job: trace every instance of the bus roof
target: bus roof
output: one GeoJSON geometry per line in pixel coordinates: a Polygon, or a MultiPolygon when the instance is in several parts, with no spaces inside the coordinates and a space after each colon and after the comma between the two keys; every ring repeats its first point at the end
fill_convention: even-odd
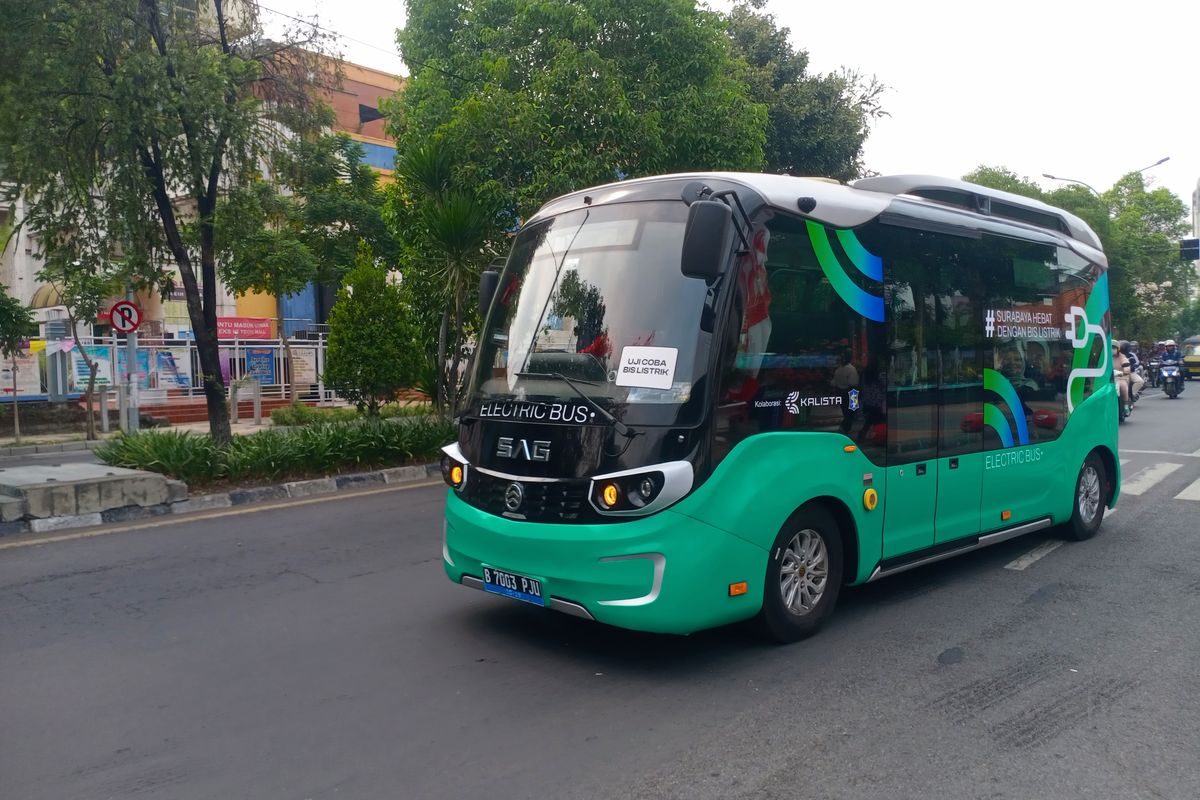
{"type": "Polygon", "coordinates": [[[835,227],[851,227],[866,223],[890,209],[910,214],[915,205],[964,213],[979,219],[1015,223],[1021,227],[1042,229],[1079,243],[1095,258],[1104,261],[1101,242],[1088,224],[1075,215],[1037,200],[956,179],[925,175],[897,175],[859,179],[847,185],[830,179],[760,173],[710,172],[706,173],[681,173],[639,178],[586,189],[549,201],[528,222],[578,206],[587,197],[594,196],[602,202],[617,202],[627,198],[650,199],[644,190],[663,182],[679,183],[686,180],[713,181],[744,186],[756,192],[770,206],[795,212],[799,198],[811,198],[816,206],[805,215],[835,227]]]}

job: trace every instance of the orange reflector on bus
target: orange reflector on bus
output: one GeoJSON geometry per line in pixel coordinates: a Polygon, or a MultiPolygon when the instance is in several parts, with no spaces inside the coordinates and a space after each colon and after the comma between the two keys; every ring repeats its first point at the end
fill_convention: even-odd
{"type": "Polygon", "coordinates": [[[851,453],[855,452],[858,448],[854,445],[848,445],[843,448],[845,453],[851,453]]]}
{"type": "Polygon", "coordinates": [[[1005,510],[1001,512],[1001,520],[1006,521],[1010,520],[1012,516],[1012,512],[1009,510],[1005,510]]]}
{"type": "Polygon", "coordinates": [[[748,586],[747,582],[743,581],[729,584],[729,596],[733,597],[743,595],[748,592],[748,586]]]}

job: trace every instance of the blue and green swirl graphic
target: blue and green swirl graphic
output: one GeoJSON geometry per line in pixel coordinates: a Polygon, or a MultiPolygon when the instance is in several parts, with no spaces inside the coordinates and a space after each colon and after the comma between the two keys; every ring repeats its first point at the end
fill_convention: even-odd
{"type": "MultiPolygon", "coordinates": [[[[860,315],[874,321],[880,322],[884,321],[884,302],[882,296],[870,293],[858,286],[850,277],[833,249],[827,228],[808,219],[806,224],[810,242],[822,270],[834,289],[844,302],[860,315]]],[[[850,229],[836,230],[837,237],[847,257],[860,273],[880,283],[883,277],[882,260],[877,256],[868,252],[850,229]]]]}
{"type": "Polygon", "coordinates": [[[1022,404],[1013,386],[1002,373],[990,368],[984,368],[984,389],[998,396],[1008,408],[1016,428],[1017,438],[1014,443],[1013,429],[1001,406],[986,401],[984,405],[984,423],[993,429],[999,436],[1004,447],[1011,447],[1016,443],[1023,445],[1029,444],[1029,432],[1022,404]]]}

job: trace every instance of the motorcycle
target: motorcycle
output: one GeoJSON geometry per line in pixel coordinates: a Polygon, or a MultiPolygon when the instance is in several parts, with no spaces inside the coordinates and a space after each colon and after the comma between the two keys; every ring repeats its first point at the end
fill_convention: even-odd
{"type": "MultiPolygon", "coordinates": [[[[1121,402],[1121,394],[1119,390],[1116,394],[1118,409],[1118,423],[1124,423],[1132,410],[1132,398],[1129,406],[1121,402]]],[[[1113,374],[1114,385],[1118,385],[1118,381],[1127,380],[1127,376],[1123,375],[1121,371],[1114,369],[1113,374]]]]}
{"type": "Polygon", "coordinates": [[[1148,375],[1145,376],[1147,380],[1147,385],[1151,387],[1157,387],[1159,384],[1159,371],[1162,365],[1161,361],[1154,359],[1148,362],[1148,375]]]}
{"type": "Polygon", "coordinates": [[[1172,399],[1176,399],[1181,390],[1182,384],[1182,378],[1180,367],[1175,364],[1166,364],[1159,367],[1159,382],[1168,398],[1172,399]]]}

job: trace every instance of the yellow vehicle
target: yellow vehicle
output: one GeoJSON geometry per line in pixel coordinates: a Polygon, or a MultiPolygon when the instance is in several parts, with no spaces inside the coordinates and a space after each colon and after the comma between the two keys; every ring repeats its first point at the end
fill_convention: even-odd
{"type": "Polygon", "coordinates": [[[1193,336],[1184,340],[1182,347],[1184,358],[1184,365],[1187,378],[1191,379],[1196,378],[1200,378],[1200,336],[1193,336]]]}

